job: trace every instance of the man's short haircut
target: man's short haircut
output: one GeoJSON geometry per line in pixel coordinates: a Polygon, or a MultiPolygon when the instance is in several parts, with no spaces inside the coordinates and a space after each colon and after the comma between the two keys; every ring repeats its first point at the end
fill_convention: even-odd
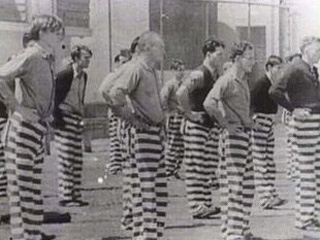
{"type": "Polygon", "coordinates": [[[40,38],[40,31],[45,32],[57,32],[62,31],[63,35],[64,33],[64,27],[61,19],[57,17],[56,16],[43,14],[44,15],[39,15],[33,16],[32,22],[32,26],[29,33],[30,35],[30,40],[39,40],[40,38]]]}
{"type": "Polygon", "coordinates": [[[270,55],[267,60],[265,65],[265,69],[268,70],[269,67],[271,67],[282,64],[283,62],[282,58],[280,56],[274,55],[270,55]]]}
{"type": "Polygon", "coordinates": [[[242,41],[238,43],[236,43],[232,46],[231,50],[230,61],[231,59],[233,63],[234,62],[236,57],[238,56],[242,56],[247,49],[252,50],[254,49],[252,44],[246,41],[242,41]]]}
{"type": "Polygon", "coordinates": [[[72,47],[71,54],[71,58],[74,63],[75,61],[75,60],[80,58],[81,54],[81,51],[84,51],[90,54],[91,57],[93,55],[92,52],[87,46],[83,45],[76,45],[72,47]]]}
{"type": "Polygon", "coordinates": [[[320,43],[320,39],[319,37],[311,36],[306,36],[308,37],[304,37],[301,42],[300,47],[301,54],[302,53],[304,53],[305,48],[315,42],[316,42],[320,43]]]}
{"type": "Polygon", "coordinates": [[[202,48],[203,55],[206,56],[207,52],[215,52],[217,47],[221,47],[225,48],[225,44],[221,41],[213,38],[214,37],[211,37],[207,39],[204,44],[202,48]]]}
{"type": "Polygon", "coordinates": [[[286,57],[285,59],[287,63],[291,62],[296,58],[300,58],[301,59],[302,58],[302,54],[298,53],[293,53],[295,54],[292,54],[286,57]]]}
{"type": "Polygon", "coordinates": [[[135,38],[134,38],[131,44],[130,49],[131,54],[134,54],[136,51],[137,45],[138,47],[138,42],[140,37],[138,36],[135,38]]]}
{"type": "Polygon", "coordinates": [[[23,34],[22,41],[23,48],[26,48],[28,44],[31,40],[31,38],[30,33],[26,32],[23,34]]]}
{"type": "Polygon", "coordinates": [[[173,59],[170,66],[170,70],[180,70],[178,69],[182,66],[184,66],[184,64],[182,60],[178,59],[174,59],[174,61],[173,59]]]}
{"type": "Polygon", "coordinates": [[[159,41],[163,41],[161,37],[158,33],[152,31],[148,31],[143,33],[142,33],[139,38],[138,43],[138,47],[139,51],[145,51],[150,50],[146,48],[152,46],[153,46],[157,43],[159,43],[159,41]]]}
{"type": "Polygon", "coordinates": [[[131,58],[131,53],[129,49],[121,49],[119,54],[117,54],[114,58],[114,63],[116,63],[120,62],[120,57],[124,57],[128,59],[129,61],[131,58]]]}

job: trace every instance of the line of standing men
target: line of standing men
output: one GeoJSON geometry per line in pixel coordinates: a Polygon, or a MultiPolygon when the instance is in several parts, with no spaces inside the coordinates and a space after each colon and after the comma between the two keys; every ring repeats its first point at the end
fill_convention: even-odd
{"type": "MultiPolygon", "coordinates": [[[[170,143],[175,131],[177,135],[177,122],[182,124],[184,148],[184,162],[186,170],[186,179],[187,195],[190,212],[194,219],[209,218],[219,212],[218,208],[212,207],[211,198],[210,181],[216,178],[220,179],[222,222],[222,232],[226,240],[242,240],[254,239],[249,227],[249,219],[255,188],[258,194],[261,205],[264,209],[269,209],[286,204],[286,200],[280,198],[275,188],[275,175],[276,171],[273,157],[274,145],[273,127],[278,102],[273,93],[273,88],[284,79],[281,68],[282,59],[276,56],[269,56],[266,65],[266,74],[258,81],[250,93],[247,74],[251,72],[254,64],[254,48],[249,42],[240,42],[231,49],[232,65],[221,77],[220,72],[224,51],[224,44],[214,39],[208,39],[203,46],[204,60],[203,65],[195,70],[182,82],[175,83],[179,86],[168,83],[162,90],[162,98],[164,105],[161,110],[162,114],[166,107],[170,108],[167,149],[166,151],[167,175],[175,174],[179,165],[179,153],[177,159],[171,158],[170,143]],[[222,147],[219,154],[219,140],[221,134],[222,147]],[[252,105],[254,115],[252,120],[251,111],[252,105]],[[169,91],[173,92],[173,97],[169,95],[169,91]],[[179,119],[182,113],[184,120],[179,119]],[[220,162],[220,170],[218,174],[218,166],[220,162]]],[[[101,92],[106,95],[111,102],[110,106],[116,111],[123,110],[119,116],[133,126],[134,131],[129,131],[126,142],[130,139],[129,147],[130,151],[127,156],[129,172],[132,210],[134,215],[143,216],[149,212],[158,213],[153,216],[149,215],[148,221],[159,222],[156,216],[163,217],[164,209],[158,209],[157,203],[157,180],[153,171],[160,171],[162,165],[157,168],[152,159],[139,158],[141,149],[136,144],[140,140],[144,142],[144,153],[154,157],[156,152],[154,146],[148,145],[149,141],[136,135],[137,129],[145,131],[152,126],[159,126],[159,118],[155,120],[153,109],[160,111],[158,81],[155,72],[153,77],[156,84],[146,85],[140,68],[136,66],[138,62],[148,59],[145,55],[152,56],[159,46],[149,38],[148,48],[144,48],[146,43],[138,42],[138,61],[124,66],[117,75],[121,75],[110,92],[102,87],[101,92]],[[152,210],[144,205],[143,196],[149,194],[150,198],[155,200],[152,210]],[[148,183],[151,188],[143,189],[144,181],[154,181],[148,183]],[[144,168],[139,167],[136,161],[141,164],[148,161],[144,168]],[[148,100],[151,105],[142,104],[148,100]],[[136,125],[132,122],[138,122],[143,124],[136,125]],[[148,165],[152,174],[148,173],[148,165]],[[137,192],[137,186],[141,188],[137,192]]],[[[161,235],[155,233],[163,230],[163,224],[151,225],[139,219],[132,221],[134,239],[155,239],[161,235]]],[[[314,218],[301,229],[309,230],[317,227],[318,222],[314,218]]],[[[161,145],[155,138],[148,135],[148,139],[161,145]]],[[[144,33],[144,37],[149,35],[154,37],[154,33],[144,33]]],[[[300,188],[298,196],[305,190],[300,188]]],[[[167,195],[163,187],[163,198],[167,195]]],[[[158,152],[161,159],[158,163],[162,163],[162,155],[158,152]]],[[[298,208],[303,207],[298,200],[298,208]]],[[[182,140],[178,136],[176,142],[182,140]]],[[[311,204],[316,208],[317,204],[311,204]]],[[[156,62],[160,61],[160,56],[156,62]]],[[[163,44],[161,40],[161,49],[163,44]]]]}

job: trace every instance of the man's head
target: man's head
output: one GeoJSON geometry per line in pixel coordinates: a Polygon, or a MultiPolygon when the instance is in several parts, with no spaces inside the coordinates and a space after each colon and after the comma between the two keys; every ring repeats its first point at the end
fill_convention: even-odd
{"type": "Polygon", "coordinates": [[[83,45],[76,45],[72,48],[71,53],[71,58],[74,64],[76,64],[78,68],[85,69],[89,67],[89,66],[92,55],[92,52],[87,46],[83,45]]]}
{"type": "Polygon", "coordinates": [[[247,73],[251,72],[253,67],[255,63],[254,56],[254,49],[252,44],[248,42],[244,41],[241,41],[241,42],[234,44],[234,45],[231,49],[231,54],[230,58],[232,61],[233,62],[245,72],[247,73]]]}
{"type": "Polygon", "coordinates": [[[127,49],[122,49],[119,54],[116,55],[114,59],[115,68],[118,68],[119,67],[130,60],[131,58],[131,54],[129,50],[127,49]]]}
{"type": "Polygon", "coordinates": [[[213,38],[208,38],[210,39],[206,40],[202,48],[202,52],[203,52],[205,59],[205,61],[208,61],[209,65],[214,68],[217,68],[219,71],[222,67],[222,66],[224,59],[225,46],[223,42],[215,39],[213,38]]]}
{"type": "Polygon", "coordinates": [[[163,41],[159,34],[158,34],[154,32],[149,31],[141,34],[138,41],[138,49],[139,55],[147,57],[149,62],[153,63],[154,64],[159,63],[164,60],[163,59],[165,54],[165,46],[163,41]]]}
{"type": "Polygon", "coordinates": [[[44,41],[46,45],[53,48],[58,46],[58,44],[60,48],[60,43],[64,38],[64,27],[62,22],[58,17],[50,15],[38,15],[33,17],[32,21],[32,25],[29,34],[30,37],[29,40],[42,41],[44,41]]]}
{"type": "Polygon", "coordinates": [[[179,81],[183,78],[185,71],[185,67],[184,63],[180,60],[178,59],[174,59],[171,63],[170,69],[173,73],[178,81],[179,81]]]}
{"type": "Polygon", "coordinates": [[[285,60],[287,63],[293,62],[298,59],[301,59],[302,57],[303,56],[299,53],[295,53],[293,54],[292,54],[286,57],[285,60]]]}
{"type": "Polygon", "coordinates": [[[265,65],[266,72],[270,74],[272,78],[277,76],[280,73],[283,61],[281,57],[274,55],[270,55],[272,56],[269,56],[265,65]]]}
{"type": "Polygon", "coordinates": [[[302,54],[302,57],[308,61],[308,63],[313,65],[314,64],[318,63],[320,59],[320,38],[312,36],[310,36],[303,38],[303,39],[300,46],[300,50],[302,54]]]}

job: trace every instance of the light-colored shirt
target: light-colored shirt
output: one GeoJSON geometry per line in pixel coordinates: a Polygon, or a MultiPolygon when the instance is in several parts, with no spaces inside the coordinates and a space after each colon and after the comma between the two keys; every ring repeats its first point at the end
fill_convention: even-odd
{"type": "MultiPolygon", "coordinates": [[[[233,71],[228,71],[227,73],[219,78],[215,84],[213,88],[209,93],[205,101],[205,104],[214,108],[219,109],[229,125],[236,125],[248,127],[251,125],[250,110],[250,92],[247,80],[241,80],[235,77],[233,71]]],[[[209,112],[212,117],[213,114],[209,112]]]]}
{"type": "Polygon", "coordinates": [[[71,84],[70,89],[64,101],[60,106],[60,108],[67,110],[67,111],[76,112],[83,114],[84,107],[83,105],[85,82],[84,72],[77,72],[73,64],[73,80],[71,84]]]}
{"type": "Polygon", "coordinates": [[[113,86],[111,95],[112,101],[117,105],[121,106],[129,104],[126,98],[127,94],[131,100],[136,116],[137,115],[143,119],[147,122],[151,124],[158,124],[164,121],[164,112],[161,104],[160,93],[162,85],[155,69],[150,67],[140,59],[138,59],[128,66],[115,85],[113,86]]]}
{"type": "Polygon", "coordinates": [[[173,78],[166,82],[161,90],[161,99],[163,103],[163,105],[169,112],[172,111],[180,110],[181,111],[176,93],[182,82],[180,82],[175,78],[173,78]]]}
{"type": "MultiPolygon", "coordinates": [[[[34,42],[27,47],[23,52],[14,57],[0,68],[0,78],[9,83],[10,84],[16,78],[20,78],[21,98],[19,104],[23,107],[36,110],[35,112],[42,118],[48,118],[52,113],[54,105],[54,88],[55,86],[53,72],[53,56],[43,49],[38,43],[34,42]]],[[[6,92],[0,85],[0,94],[6,104],[15,101],[15,96],[10,92],[6,92]]]]}

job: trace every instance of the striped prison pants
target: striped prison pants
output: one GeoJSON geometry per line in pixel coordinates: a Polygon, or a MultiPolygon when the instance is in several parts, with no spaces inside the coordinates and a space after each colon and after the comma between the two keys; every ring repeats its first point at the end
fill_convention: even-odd
{"type": "Polygon", "coordinates": [[[5,138],[6,172],[7,170],[9,206],[12,240],[24,240],[28,239],[37,240],[41,240],[41,227],[43,220],[43,200],[41,194],[41,186],[42,172],[44,157],[44,138],[46,130],[46,125],[39,122],[31,122],[23,118],[20,113],[15,112],[9,119],[7,132],[5,138]]]}
{"type": "Polygon", "coordinates": [[[134,127],[130,127],[127,135],[130,139],[130,155],[128,155],[130,167],[129,171],[131,200],[133,223],[133,240],[153,240],[160,239],[163,235],[165,223],[167,200],[168,195],[167,190],[167,183],[164,158],[164,135],[162,127],[150,126],[149,130],[144,130],[134,127]]]}
{"type": "Polygon", "coordinates": [[[219,127],[214,127],[210,129],[199,124],[186,120],[185,133],[184,132],[185,152],[185,156],[184,160],[185,166],[185,179],[187,196],[190,213],[194,215],[199,207],[203,206],[211,208],[212,204],[212,199],[211,195],[210,182],[216,175],[219,162],[218,150],[219,142],[219,127]]]}
{"type": "Polygon", "coordinates": [[[287,162],[287,178],[290,179],[296,179],[297,177],[297,154],[296,156],[297,151],[297,147],[294,141],[293,135],[294,129],[294,122],[292,116],[292,115],[289,111],[285,110],[284,109],[282,116],[282,121],[286,127],[287,135],[287,162]]]}
{"type": "Polygon", "coordinates": [[[232,240],[240,238],[241,239],[247,234],[249,234],[249,218],[251,213],[251,209],[254,196],[254,178],[251,146],[250,131],[245,131],[239,129],[239,131],[234,133],[230,133],[226,130],[223,131],[222,136],[222,153],[220,167],[221,208],[222,228],[222,233],[225,240],[232,240]]]}
{"type": "MultiPolygon", "coordinates": [[[[4,148],[3,144],[0,137],[0,198],[5,198],[7,195],[7,179],[5,167],[5,163],[4,148]]],[[[7,122],[7,118],[0,118],[0,133],[2,133],[5,126],[7,122]]]]}
{"type": "Polygon", "coordinates": [[[122,122],[121,133],[122,144],[120,145],[124,148],[122,149],[123,155],[123,163],[122,165],[123,171],[122,188],[123,192],[122,199],[122,207],[123,211],[121,221],[121,226],[124,230],[133,225],[132,204],[131,181],[131,161],[135,159],[133,139],[131,137],[131,125],[127,121],[123,120],[122,122]]]}
{"type": "Polygon", "coordinates": [[[254,176],[255,186],[260,202],[261,206],[265,206],[274,198],[278,196],[275,187],[276,171],[276,167],[274,159],[274,119],[274,115],[266,114],[259,113],[254,115],[253,119],[256,126],[258,126],[257,128],[252,130],[253,152],[254,176]]]}
{"type": "Polygon", "coordinates": [[[168,176],[177,172],[180,168],[184,155],[184,149],[183,136],[181,132],[181,127],[184,117],[180,114],[175,112],[168,115],[167,122],[167,137],[165,155],[165,159],[167,176],[168,176]]]}
{"type": "Polygon", "coordinates": [[[312,114],[308,118],[302,119],[294,116],[294,132],[293,136],[296,142],[297,148],[298,172],[298,178],[296,184],[296,221],[295,223],[296,227],[301,228],[308,225],[314,221],[319,221],[320,217],[320,140],[320,114],[312,114]]]}
{"type": "Polygon", "coordinates": [[[65,126],[55,130],[55,141],[57,153],[58,165],[58,193],[60,200],[77,200],[81,198],[81,194],[80,189],[83,164],[82,139],[83,129],[82,118],[81,114],[65,112],[64,110],[63,114],[63,118],[65,122],[65,126]]]}
{"type": "Polygon", "coordinates": [[[109,124],[109,129],[110,149],[109,153],[110,165],[109,170],[111,174],[117,174],[117,173],[122,171],[123,157],[122,152],[120,131],[121,131],[122,120],[114,115],[110,109],[109,124]]]}

